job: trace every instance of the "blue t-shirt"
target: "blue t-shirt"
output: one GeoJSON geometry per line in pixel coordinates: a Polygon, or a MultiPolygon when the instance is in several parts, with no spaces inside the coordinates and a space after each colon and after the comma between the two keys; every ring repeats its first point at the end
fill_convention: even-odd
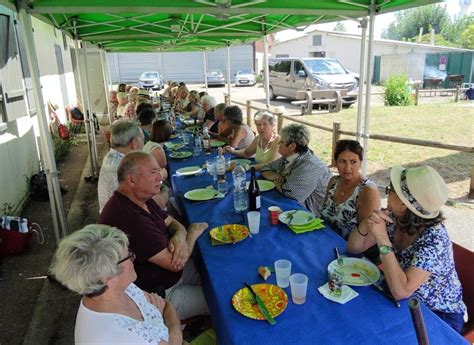
{"type": "MultiPolygon", "coordinates": [[[[408,247],[402,250],[395,248],[395,254],[403,270],[411,267],[415,267],[431,273],[427,281],[422,284],[412,295],[417,298],[432,310],[448,313],[462,313],[467,309],[462,300],[462,288],[454,264],[452,244],[449,238],[446,230],[444,224],[440,223],[432,227],[426,228],[420,236],[408,247]]],[[[394,226],[388,226],[388,235],[393,244],[394,226]]]]}

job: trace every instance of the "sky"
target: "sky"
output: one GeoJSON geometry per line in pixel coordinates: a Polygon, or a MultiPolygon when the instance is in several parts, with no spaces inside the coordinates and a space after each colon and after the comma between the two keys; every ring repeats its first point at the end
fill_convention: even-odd
{"type": "MultiPolygon", "coordinates": [[[[390,13],[376,16],[375,25],[375,30],[374,32],[375,38],[380,38],[383,31],[391,22],[395,20],[395,17],[393,13],[390,13]]],[[[277,40],[282,41],[302,36],[302,33],[294,30],[285,30],[276,34],[277,40]]],[[[456,16],[459,12],[459,0],[447,0],[439,5],[446,6],[448,11],[451,16],[456,16]]],[[[333,30],[336,23],[334,22],[325,24],[313,25],[304,31],[306,32],[311,31],[316,29],[325,30],[333,30]]],[[[356,33],[361,33],[360,29],[358,28],[358,24],[352,21],[343,21],[345,27],[347,32],[356,33]]],[[[469,8],[467,12],[468,13],[474,12],[474,0],[472,0],[469,8]]]]}

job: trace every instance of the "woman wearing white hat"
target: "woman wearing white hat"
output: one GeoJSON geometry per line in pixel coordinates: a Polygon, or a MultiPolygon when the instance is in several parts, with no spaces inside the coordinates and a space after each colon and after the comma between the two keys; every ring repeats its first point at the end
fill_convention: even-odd
{"type": "Polygon", "coordinates": [[[347,251],[354,253],[360,253],[374,245],[378,246],[386,280],[393,296],[397,299],[404,299],[414,295],[454,329],[460,332],[463,325],[463,317],[466,307],[462,300],[462,289],[454,265],[452,245],[443,222],[444,218],[439,209],[448,200],[447,187],[441,176],[430,165],[412,168],[395,167],[391,169],[390,184],[386,189],[388,197],[388,211],[375,211],[360,224],[357,230],[352,232],[347,243],[347,251]]]}

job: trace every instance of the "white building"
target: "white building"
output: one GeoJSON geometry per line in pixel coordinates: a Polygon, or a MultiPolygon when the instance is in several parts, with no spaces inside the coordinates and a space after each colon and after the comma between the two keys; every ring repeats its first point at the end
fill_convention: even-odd
{"type": "MultiPolygon", "coordinates": [[[[272,57],[321,57],[336,58],[349,70],[359,74],[361,36],[349,33],[318,30],[306,33],[299,33],[299,37],[276,43],[271,44],[271,51],[272,57]]],[[[437,53],[465,52],[470,50],[455,48],[383,39],[375,39],[373,45],[373,56],[381,56],[380,71],[380,80],[384,80],[391,75],[403,72],[413,79],[423,80],[426,53],[437,53]]]]}

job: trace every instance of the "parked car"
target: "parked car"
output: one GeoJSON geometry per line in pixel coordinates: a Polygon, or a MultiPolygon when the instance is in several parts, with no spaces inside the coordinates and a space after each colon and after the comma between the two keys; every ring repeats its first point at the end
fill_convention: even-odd
{"type": "Polygon", "coordinates": [[[225,86],[226,81],[223,72],[219,69],[213,69],[209,70],[206,77],[207,79],[207,84],[210,86],[214,85],[219,86],[225,86]]]}
{"type": "Polygon", "coordinates": [[[250,68],[245,68],[237,71],[235,75],[235,86],[237,87],[242,85],[246,85],[253,86],[256,84],[256,79],[254,71],[250,68]]]}
{"type": "Polygon", "coordinates": [[[343,89],[347,89],[348,95],[343,97],[343,105],[348,106],[356,102],[357,98],[358,85],[358,81],[350,71],[346,70],[342,64],[337,59],[331,58],[281,58],[269,60],[269,73],[270,95],[271,99],[275,100],[277,96],[283,96],[292,99],[297,99],[297,95],[298,91],[312,90],[343,89]]]}
{"type": "Polygon", "coordinates": [[[141,88],[147,89],[160,90],[164,87],[164,83],[163,78],[160,74],[159,72],[153,71],[143,72],[139,79],[138,86],[141,88]]]}

